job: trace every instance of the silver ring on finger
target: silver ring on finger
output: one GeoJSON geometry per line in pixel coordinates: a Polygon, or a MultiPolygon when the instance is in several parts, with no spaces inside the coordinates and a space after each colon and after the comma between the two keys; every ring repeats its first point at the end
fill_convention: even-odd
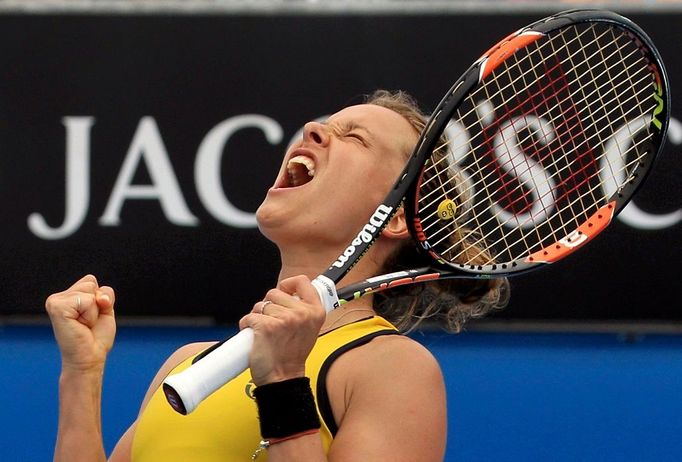
{"type": "Polygon", "coordinates": [[[267,315],[264,311],[267,305],[272,303],[273,302],[269,300],[265,300],[261,306],[260,313],[260,314],[265,315],[267,315]]]}
{"type": "Polygon", "coordinates": [[[81,298],[79,295],[76,297],[77,305],[77,310],[80,311],[81,309],[81,298]]]}

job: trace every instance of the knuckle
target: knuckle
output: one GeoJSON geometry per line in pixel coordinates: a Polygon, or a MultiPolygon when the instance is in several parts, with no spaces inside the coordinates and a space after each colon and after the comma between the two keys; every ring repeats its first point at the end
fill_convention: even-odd
{"type": "Polygon", "coordinates": [[[300,282],[310,282],[310,278],[306,275],[304,274],[303,274],[296,276],[296,278],[295,279],[300,282]]]}
{"type": "Polygon", "coordinates": [[[321,313],[317,310],[312,314],[311,318],[312,322],[316,324],[321,324],[319,323],[325,322],[324,321],[326,317],[325,313],[321,313]]]}
{"type": "Polygon", "coordinates": [[[266,294],[266,299],[270,299],[280,293],[279,289],[270,289],[266,294]]]}
{"type": "Polygon", "coordinates": [[[114,289],[108,286],[101,286],[96,290],[103,294],[107,295],[111,299],[112,303],[115,301],[116,295],[114,289]]]}
{"type": "MultiPolygon", "coordinates": [[[[258,330],[263,333],[266,337],[270,337],[275,335],[278,329],[274,322],[263,322],[258,324],[258,330]]],[[[280,319],[280,324],[285,325],[286,323],[282,323],[280,319]]]]}
{"type": "Polygon", "coordinates": [[[67,302],[65,301],[69,294],[60,293],[56,293],[50,295],[46,300],[46,307],[52,310],[58,309],[63,306],[67,302]]]}
{"type": "Polygon", "coordinates": [[[322,315],[323,316],[319,316],[316,320],[316,324],[319,326],[320,326],[325,322],[326,318],[326,316],[322,315]]]}
{"type": "Polygon", "coordinates": [[[45,307],[48,312],[53,311],[55,306],[57,294],[50,294],[52,295],[48,296],[45,302],[45,307]]]}
{"type": "Polygon", "coordinates": [[[96,283],[97,282],[89,281],[85,281],[82,286],[83,290],[90,293],[94,293],[97,289],[98,287],[96,283]]]}
{"type": "Polygon", "coordinates": [[[101,290],[113,297],[114,295],[115,297],[115,291],[112,287],[108,286],[104,286],[100,287],[100,291],[101,290]]]}
{"type": "Polygon", "coordinates": [[[97,280],[95,276],[92,274],[88,274],[82,278],[86,281],[91,282],[95,284],[97,284],[97,280]]]}

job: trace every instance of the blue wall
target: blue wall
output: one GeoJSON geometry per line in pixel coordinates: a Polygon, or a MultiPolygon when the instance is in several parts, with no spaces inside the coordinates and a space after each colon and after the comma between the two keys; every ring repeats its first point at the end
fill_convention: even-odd
{"type": "MultiPolygon", "coordinates": [[[[414,337],[430,348],[440,360],[446,377],[449,396],[449,420],[448,461],[533,460],[572,461],[582,460],[617,461],[682,461],[682,336],[647,336],[629,341],[615,334],[542,334],[468,333],[457,336],[431,332],[414,337]]],[[[57,381],[59,370],[58,352],[49,327],[0,327],[0,461],[51,461],[57,418],[57,381]]],[[[147,384],[167,355],[178,346],[188,342],[222,337],[224,331],[216,328],[128,328],[120,328],[116,346],[111,354],[105,380],[103,414],[105,445],[109,451],[135,415],[147,384]]]]}

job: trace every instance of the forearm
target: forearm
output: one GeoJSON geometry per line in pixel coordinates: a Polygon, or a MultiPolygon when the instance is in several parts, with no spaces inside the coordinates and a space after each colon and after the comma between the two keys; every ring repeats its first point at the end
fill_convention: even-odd
{"type": "Polygon", "coordinates": [[[86,460],[90,462],[102,462],[106,460],[102,439],[101,424],[101,405],[102,371],[79,372],[63,370],[59,380],[59,418],[57,439],[54,457],[54,462],[67,462],[77,460],[86,460]]]}

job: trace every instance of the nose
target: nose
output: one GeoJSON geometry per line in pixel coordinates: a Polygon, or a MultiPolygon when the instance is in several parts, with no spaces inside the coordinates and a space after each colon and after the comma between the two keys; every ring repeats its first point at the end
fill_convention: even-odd
{"type": "Polygon", "coordinates": [[[309,122],[304,125],[303,138],[304,142],[316,144],[323,146],[326,146],[329,142],[329,133],[327,127],[322,123],[312,121],[314,122],[309,122]]]}

